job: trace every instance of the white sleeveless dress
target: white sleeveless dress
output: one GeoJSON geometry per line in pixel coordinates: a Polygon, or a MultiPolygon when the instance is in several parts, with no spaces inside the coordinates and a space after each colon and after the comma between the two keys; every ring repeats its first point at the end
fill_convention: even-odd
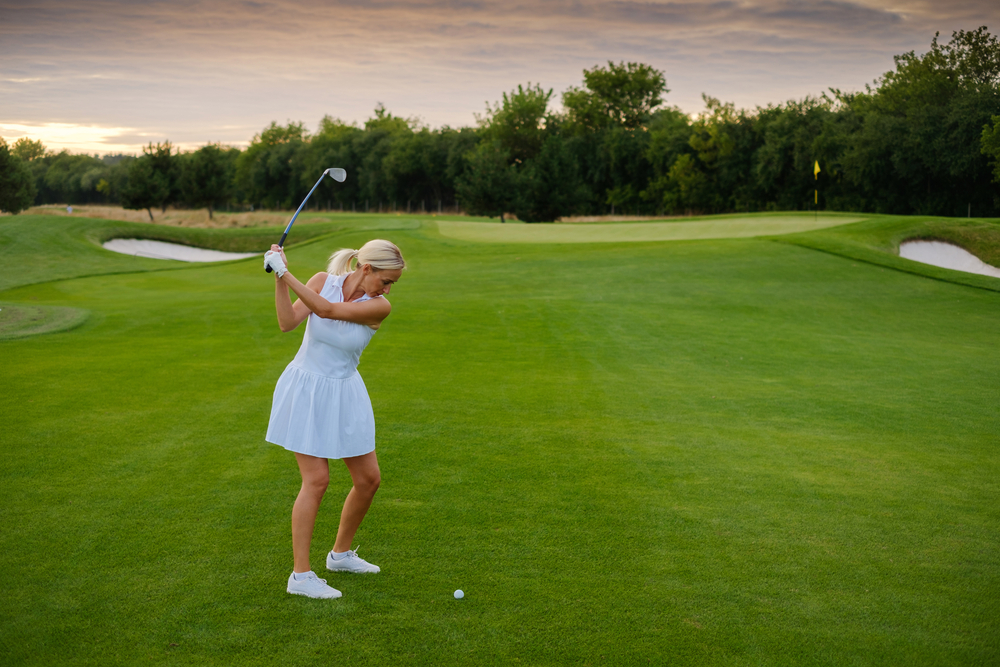
{"type": "MultiPolygon", "coordinates": [[[[322,318],[310,312],[307,320],[306,331],[298,353],[279,378],[274,393],[266,440],[291,451],[328,459],[337,459],[367,454],[375,449],[375,427],[372,407],[364,382],[356,369],[363,351],[376,332],[366,325],[322,318]]],[[[328,277],[320,294],[330,302],[343,302],[343,283],[349,274],[328,277]]],[[[365,301],[373,297],[365,295],[355,302],[365,301]]]]}

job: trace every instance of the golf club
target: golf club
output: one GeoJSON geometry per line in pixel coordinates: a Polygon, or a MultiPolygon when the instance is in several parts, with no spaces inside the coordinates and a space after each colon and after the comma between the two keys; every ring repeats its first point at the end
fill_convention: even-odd
{"type": "MultiPolygon", "coordinates": [[[[338,182],[344,182],[346,179],[346,170],[339,168],[330,168],[324,171],[313,187],[306,196],[289,222],[278,244],[282,248],[289,232],[297,217],[302,210],[312,193],[318,186],[325,176],[329,175],[334,180],[338,182]]],[[[267,273],[273,272],[269,266],[265,269],[267,273]]]]}

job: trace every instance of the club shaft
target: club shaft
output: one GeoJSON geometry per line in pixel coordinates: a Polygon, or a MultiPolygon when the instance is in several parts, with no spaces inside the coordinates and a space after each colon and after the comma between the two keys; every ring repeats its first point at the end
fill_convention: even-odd
{"type": "MultiPolygon", "coordinates": [[[[283,248],[286,239],[298,215],[303,209],[312,193],[318,186],[323,179],[331,170],[327,169],[323,173],[303,200],[286,227],[278,245],[283,248]]],[[[267,266],[265,270],[268,274],[272,272],[271,267],[267,266]]]]}
{"type": "Polygon", "coordinates": [[[327,174],[325,170],[313,187],[306,196],[289,222],[284,232],[278,245],[283,247],[285,240],[297,217],[304,207],[312,193],[322,181],[327,174]]]}

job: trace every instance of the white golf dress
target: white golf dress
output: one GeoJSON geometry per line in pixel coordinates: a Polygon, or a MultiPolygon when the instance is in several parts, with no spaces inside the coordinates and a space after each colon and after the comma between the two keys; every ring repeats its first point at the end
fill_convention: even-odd
{"type": "MultiPolygon", "coordinates": [[[[372,406],[364,383],[357,369],[362,353],[376,332],[366,325],[322,318],[310,312],[301,346],[295,357],[279,378],[274,393],[266,440],[291,451],[329,459],[337,459],[367,454],[375,449],[375,427],[372,406]]],[[[349,274],[328,277],[320,294],[330,302],[343,302],[343,283],[349,274]]],[[[365,301],[373,297],[365,295],[355,302],[365,301]]]]}

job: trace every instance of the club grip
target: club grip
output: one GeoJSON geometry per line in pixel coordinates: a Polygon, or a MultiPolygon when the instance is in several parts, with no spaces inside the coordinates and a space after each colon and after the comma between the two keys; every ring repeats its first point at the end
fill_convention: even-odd
{"type": "MultiPolygon", "coordinates": [[[[279,247],[283,249],[283,245],[288,233],[287,228],[284,234],[283,234],[279,243],[279,247]]],[[[266,266],[265,269],[266,273],[271,273],[272,271],[271,266],[266,266]]]]}

